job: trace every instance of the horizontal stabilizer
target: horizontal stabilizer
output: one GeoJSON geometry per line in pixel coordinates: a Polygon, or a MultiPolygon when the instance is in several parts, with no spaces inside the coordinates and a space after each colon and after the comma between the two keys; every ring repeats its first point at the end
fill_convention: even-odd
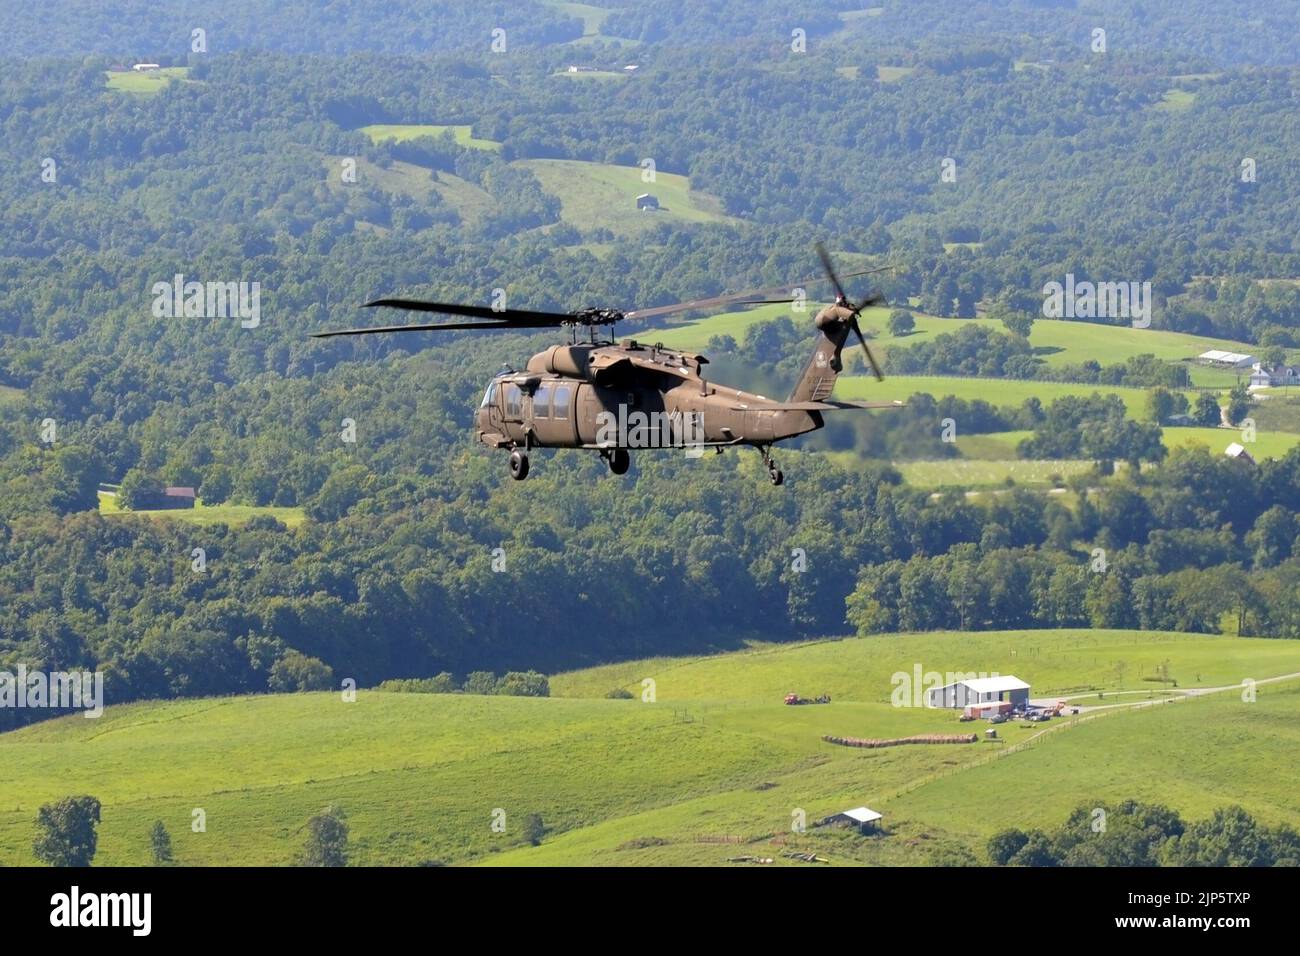
{"type": "Polygon", "coordinates": [[[807,401],[799,402],[763,402],[750,405],[733,405],[730,410],[737,411],[825,411],[848,409],[903,408],[904,402],[895,400],[884,402],[807,401]]]}

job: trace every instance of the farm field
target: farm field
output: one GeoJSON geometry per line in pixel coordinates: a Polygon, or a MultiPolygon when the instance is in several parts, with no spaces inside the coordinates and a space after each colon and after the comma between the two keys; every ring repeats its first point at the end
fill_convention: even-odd
{"type": "Polygon", "coordinates": [[[628,74],[622,72],[605,70],[585,70],[578,72],[574,72],[567,69],[557,71],[551,75],[577,81],[589,82],[598,81],[613,81],[626,79],[628,74]]]}
{"type": "MultiPolygon", "coordinates": [[[[1031,327],[1030,342],[1040,357],[1051,367],[1095,361],[1103,365],[1118,364],[1139,354],[1152,354],[1168,362],[1180,362],[1212,349],[1250,353],[1258,347],[1243,343],[1162,330],[1038,318],[1031,327]]],[[[776,304],[722,314],[654,332],[655,338],[672,347],[703,350],[713,335],[731,334],[739,343],[750,325],[788,315],[811,326],[811,318],[821,306],[810,302],[806,313],[792,313],[788,304],[776,304]]],[[[877,333],[871,344],[889,375],[888,354],[890,347],[909,346],[940,334],[954,332],[970,322],[1002,331],[1002,323],[991,319],[947,319],[911,310],[916,322],[915,331],[903,336],[890,335],[887,324],[892,307],[876,307],[863,310],[861,322],[864,331],[870,329],[877,333]]],[[[1236,372],[1194,366],[1191,371],[1193,384],[1203,387],[1229,388],[1239,379],[1236,372]]]]}
{"type": "MultiPolygon", "coordinates": [[[[1241,429],[1198,427],[1163,427],[1162,432],[1163,444],[1169,449],[1200,445],[1215,453],[1222,453],[1231,442],[1243,443],[1252,456],[1257,458],[1282,458],[1300,442],[1300,435],[1287,432],[1257,430],[1255,442],[1244,443],[1241,429]]],[[[977,459],[1015,461],[1018,443],[1032,435],[1028,430],[975,435],[957,436],[956,445],[965,459],[977,459]]],[[[1019,464],[1032,463],[1020,459],[1019,464]]]]}
{"type": "MultiPolygon", "coordinates": [[[[883,382],[877,382],[873,377],[858,375],[840,376],[833,397],[843,400],[907,400],[912,394],[925,393],[938,397],[951,395],[968,401],[983,400],[994,406],[1018,406],[1028,399],[1037,397],[1045,406],[1063,396],[1116,395],[1124,401],[1130,418],[1144,418],[1147,391],[1143,389],[1089,384],[940,376],[886,376],[883,382]]],[[[1195,394],[1187,391],[1190,400],[1195,394]]]]}
{"type": "Polygon", "coordinates": [[[646,230],[659,221],[712,222],[731,221],[722,213],[719,203],[711,197],[691,191],[688,177],[659,171],[654,183],[643,182],[641,168],[568,160],[519,160],[517,165],[530,169],[540,180],[545,191],[557,197],[562,203],[562,219],[584,232],[603,227],[623,236],[646,230]],[[635,207],[635,196],[649,192],[658,198],[662,208],[654,212],[642,212],[635,207]]]}
{"type": "Polygon", "coordinates": [[[428,168],[401,161],[395,161],[386,169],[362,157],[347,157],[335,155],[325,157],[324,164],[327,171],[327,182],[341,190],[346,187],[341,178],[342,163],[346,158],[356,161],[357,184],[374,185],[387,192],[414,197],[427,196],[434,188],[435,184],[428,168]]]}
{"type": "Polygon", "coordinates": [[[1068,460],[971,459],[955,458],[926,461],[897,461],[892,463],[909,485],[937,488],[945,487],[984,488],[1002,485],[1008,478],[1019,484],[1052,484],[1055,478],[1065,479],[1090,471],[1094,464],[1088,461],[1068,460]]]}
{"type": "Polygon", "coordinates": [[[462,146],[491,151],[500,151],[502,145],[495,141],[473,137],[471,124],[440,125],[432,124],[373,124],[361,127],[359,131],[366,134],[375,144],[386,140],[401,142],[425,136],[438,137],[448,131],[452,132],[456,142],[462,146]]]}
{"type": "MultiPolygon", "coordinates": [[[[922,460],[898,460],[891,463],[909,485],[925,488],[943,488],[986,489],[1000,486],[1010,479],[1021,485],[1052,485],[1056,478],[1065,479],[1091,471],[1094,463],[1083,460],[1064,460],[1018,459],[1016,453],[1019,443],[1032,435],[1027,431],[957,436],[956,445],[963,457],[922,460]]],[[[1223,452],[1230,443],[1242,441],[1240,430],[1224,428],[1167,427],[1161,430],[1166,449],[1201,446],[1216,454],[1223,452]]],[[[1300,443],[1300,435],[1277,431],[1259,431],[1254,442],[1244,444],[1250,454],[1258,460],[1283,457],[1300,443]]],[[[855,451],[824,451],[818,453],[848,469],[861,463],[862,457],[855,451]]]]}
{"type": "Polygon", "coordinates": [[[331,692],[112,705],[97,721],[74,716],[0,735],[0,758],[10,770],[0,782],[0,864],[30,863],[31,824],[39,804],[71,792],[94,794],[105,803],[96,864],[145,864],[152,821],[165,820],[181,864],[288,864],[301,843],[304,820],[331,802],[348,812],[355,863],[716,864],[752,849],[702,840],[753,839],[758,850],[784,863],[782,849],[812,849],[836,863],[941,863],[975,859],[989,833],[1005,825],[1054,825],[1081,802],[1137,796],[1160,800],[1196,818],[1232,800],[1272,822],[1300,822],[1300,803],[1283,772],[1300,736],[1300,688],[1289,682],[1260,685],[1255,704],[1233,691],[1070,723],[1002,726],[1003,742],[861,750],[824,744],[820,735],[887,736],[966,730],[949,711],[890,706],[898,674],[968,670],[1016,674],[1032,683],[1036,696],[1084,695],[1117,689],[1146,691],[1125,700],[1157,700],[1161,685],[1141,680],[1166,661],[1178,688],[1207,688],[1300,672],[1300,642],[1170,634],[1076,630],[904,635],[754,647],[716,656],[654,659],[592,668],[553,677],[551,699],[360,692],[354,704],[331,692]],[[793,813],[802,809],[809,821],[863,803],[886,813],[886,835],[864,839],[842,832],[789,833],[793,813]],[[549,831],[539,848],[523,844],[521,819],[539,812],[549,831]],[[833,696],[830,705],[789,707],[780,702],[789,691],[833,696]],[[498,807],[507,813],[506,833],[494,833],[490,824],[498,807]],[[1032,739],[1034,744],[996,760],[998,748],[1032,739]],[[639,700],[646,677],[656,682],[654,703],[639,700]],[[195,808],[204,811],[206,833],[189,828],[195,808]],[[615,687],[633,692],[637,700],[605,699],[615,687]]]}
{"type": "Polygon", "coordinates": [[[1162,429],[1164,445],[1170,449],[1198,444],[1207,447],[1211,452],[1220,453],[1231,443],[1241,443],[1254,458],[1282,458],[1293,448],[1300,444],[1300,435],[1286,432],[1257,430],[1255,442],[1243,442],[1242,430],[1226,428],[1167,427],[1162,429]]]}
{"type": "Polygon", "coordinates": [[[159,92],[174,81],[188,81],[189,67],[165,67],[154,71],[145,72],[127,71],[106,71],[108,89],[126,93],[152,95],[159,92]]]}
{"type": "Polygon", "coordinates": [[[207,526],[221,523],[233,526],[242,525],[253,517],[262,516],[273,517],[290,528],[297,527],[305,520],[305,511],[299,507],[283,507],[225,504],[208,506],[199,501],[194,508],[131,511],[121,508],[113,497],[100,492],[99,497],[99,511],[101,515],[135,515],[163,519],[173,519],[200,526],[207,526]]]}
{"type": "MultiPolygon", "coordinates": [[[[495,201],[490,194],[477,185],[451,173],[439,170],[436,180],[428,168],[396,160],[387,168],[379,166],[362,157],[355,157],[358,184],[373,185],[386,192],[418,198],[435,191],[464,221],[475,221],[495,207],[495,201]]],[[[342,190],[350,187],[340,179],[342,156],[328,156],[324,158],[327,180],[333,188],[342,190]]]]}

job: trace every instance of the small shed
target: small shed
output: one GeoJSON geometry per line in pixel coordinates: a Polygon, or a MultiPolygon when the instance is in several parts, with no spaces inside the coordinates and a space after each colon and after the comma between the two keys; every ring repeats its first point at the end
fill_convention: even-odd
{"type": "Polygon", "coordinates": [[[645,211],[659,210],[660,206],[658,199],[652,194],[646,193],[636,196],[636,205],[638,210],[645,211]]]}
{"type": "Polygon", "coordinates": [[[193,508],[196,504],[196,491],[193,487],[169,486],[163,489],[164,507],[169,508],[193,508]]]}
{"type": "Polygon", "coordinates": [[[879,821],[883,819],[882,814],[864,806],[839,812],[823,819],[820,825],[827,826],[856,826],[864,833],[877,831],[880,827],[879,821]]]}

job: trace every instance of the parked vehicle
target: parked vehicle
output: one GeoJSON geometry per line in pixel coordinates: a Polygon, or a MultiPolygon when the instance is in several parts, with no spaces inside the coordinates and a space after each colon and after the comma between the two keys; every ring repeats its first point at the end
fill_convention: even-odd
{"type": "Polygon", "coordinates": [[[790,693],[785,696],[784,701],[785,705],[828,704],[832,701],[828,694],[824,694],[814,699],[802,698],[797,693],[790,693]]]}

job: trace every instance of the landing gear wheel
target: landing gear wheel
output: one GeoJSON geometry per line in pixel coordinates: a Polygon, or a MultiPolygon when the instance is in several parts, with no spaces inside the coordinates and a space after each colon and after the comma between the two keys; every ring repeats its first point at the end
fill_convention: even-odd
{"type": "Polygon", "coordinates": [[[509,461],[509,466],[511,477],[517,481],[522,481],[528,476],[529,470],[529,460],[528,455],[520,451],[516,450],[511,453],[509,461]]]}
{"type": "Polygon", "coordinates": [[[630,455],[626,448],[615,448],[611,452],[607,460],[611,472],[616,475],[622,475],[626,473],[630,466],[630,455]]]}
{"type": "Polygon", "coordinates": [[[774,459],[770,454],[769,448],[763,447],[759,447],[763,457],[763,462],[768,469],[769,479],[774,486],[779,486],[783,484],[784,476],[774,459]]]}

